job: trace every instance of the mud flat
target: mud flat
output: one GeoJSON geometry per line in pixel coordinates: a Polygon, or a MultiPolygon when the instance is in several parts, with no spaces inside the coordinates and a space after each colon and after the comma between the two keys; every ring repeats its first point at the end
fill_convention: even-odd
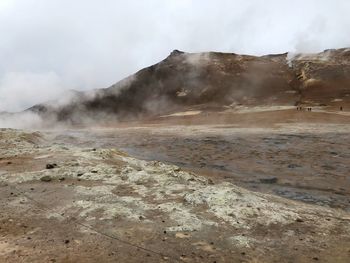
{"type": "MultiPolygon", "coordinates": [[[[109,140],[117,141],[115,137],[109,138],[105,133],[122,134],[126,140],[125,133],[141,132],[146,140],[150,133],[159,137],[157,132],[172,138],[171,129],[134,128],[123,133],[119,130],[82,131],[59,134],[32,132],[4,129],[0,131],[0,145],[1,151],[0,174],[0,262],[7,262],[295,262],[348,262],[350,254],[350,212],[344,209],[292,200],[261,192],[247,190],[219,177],[202,176],[178,166],[157,161],[141,160],[111,146],[109,140]],[[91,148],[91,140],[100,145],[91,148]]],[[[221,127],[223,137],[241,134],[221,127]]],[[[282,136],[269,132],[269,136],[261,134],[257,140],[269,141],[270,136],[282,136]]],[[[206,128],[205,136],[209,136],[207,132],[217,134],[217,127],[206,128]]],[[[179,127],[181,132],[189,136],[193,133],[179,127]]],[[[197,130],[196,134],[202,136],[202,132],[197,130]]],[[[339,155],[344,154],[338,149],[339,155]]]]}
{"type": "MultiPolygon", "coordinates": [[[[180,166],[184,170],[196,173],[217,182],[229,182],[253,191],[272,194],[303,202],[350,211],[350,119],[335,113],[329,118],[330,113],[311,113],[283,110],[273,112],[267,112],[231,115],[221,117],[210,112],[210,117],[219,123],[203,124],[205,117],[197,116],[194,120],[191,116],[184,118],[168,118],[167,122],[137,123],[133,125],[93,129],[74,130],[50,133],[50,137],[55,141],[73,144],[80,147],[115,148],[121,149],[137,158],[150,161],[156,160],[180,166]],[[221,123],[222,119],[226,122],[221,123]]],[[[204,122],[210,123],[210,119],[204,122]]]]}

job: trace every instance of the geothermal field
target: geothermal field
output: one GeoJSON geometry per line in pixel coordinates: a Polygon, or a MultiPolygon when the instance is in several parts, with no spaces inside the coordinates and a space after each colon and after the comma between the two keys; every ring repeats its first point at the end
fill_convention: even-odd
{"type": "Polygon", "coordinates": [[[313,262],[350,262],[350,49],[334,49],[315,54],[250,56],[215,52],[190,54],[176,50],[160,63],[144,69],[108,88],[85,92],[70,92],[57,101],[44,102],[19,113],[1,113],[0,118],[0,220],[0,262],[313,262]]]}

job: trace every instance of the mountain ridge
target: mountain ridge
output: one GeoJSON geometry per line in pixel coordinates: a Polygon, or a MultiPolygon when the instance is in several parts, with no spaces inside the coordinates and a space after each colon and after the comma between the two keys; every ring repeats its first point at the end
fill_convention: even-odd
{"type": "Polygon", "coordinates": [[[66,105],[44,104],[38,104],[26,110],[37,113],[45,119],[50,118],[55,118],[59,121],[68,121],[72,123],[79,123],[81,118],[88,118],[97,120],[112,116],[121,119],[137,119],[161,115],[165,113],[197,105],[221,107],[232,105],[245,105],[249,106],[270,105],[292,105],[296,106],[311,105],[333,105],[336,100],[341,100],[348,104],[350,93],[350,48],[330,49],[319,53],[307,54],[295,54],[291,56],[287,53],[257,56],[218,52],[188,53],[175,49],[170,55],[160,62],[145,68],[107,88],[77,93],[66,105]]]}

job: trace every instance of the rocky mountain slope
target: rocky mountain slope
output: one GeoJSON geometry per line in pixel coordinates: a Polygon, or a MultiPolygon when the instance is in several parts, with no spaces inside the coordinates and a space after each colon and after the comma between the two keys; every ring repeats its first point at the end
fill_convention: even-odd
{"type": "Polygon", "coordinates": [[[176,110],[186,109],[194,106],[207,109],[221,109],[228,106],[232,107],[239,105],[255,106],[260,105],[276,105],[323,106],[349,104],[350,100],[350,49],[329,50],[316,54],[284,54],[270,55],[258,57],[254,56],[212,52],[206,53],[186,53],[176,50],[171,53],[167,58],[159,63],[144,69],[106,89],[74,94],[67,103],[63,104],[48,103],[34,106],[27,110],[38,113],[45,118],[54,118],[60,121],[69,120],[74,123],[80,123],[84,117],[95,120],[104,119],[113,119],[138,118],[148,116],[155,116],[176,110]]]}

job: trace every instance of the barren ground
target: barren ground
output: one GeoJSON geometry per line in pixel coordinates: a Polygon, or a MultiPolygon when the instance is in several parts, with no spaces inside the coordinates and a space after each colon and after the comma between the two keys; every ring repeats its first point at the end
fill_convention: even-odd
{"type": "Polygon", "coordinates": [[[199,113],[195,115],[179,114],[141,123],[128,123],[113,127],[34,132],[5,129],[0,131],[0,262],[349,262],[350,254],[350,132],[350,116],[345,112],[328,111],[302,112],[286,109],[274,111],[255,111],[239,113],[199,113]],[[46,169],[46,164],[58,164],[50,169],[46,169]]]}

